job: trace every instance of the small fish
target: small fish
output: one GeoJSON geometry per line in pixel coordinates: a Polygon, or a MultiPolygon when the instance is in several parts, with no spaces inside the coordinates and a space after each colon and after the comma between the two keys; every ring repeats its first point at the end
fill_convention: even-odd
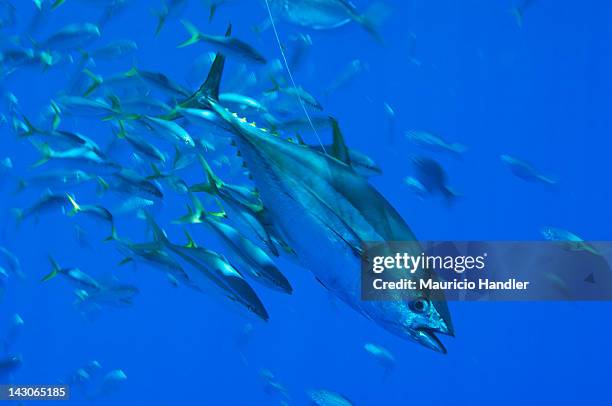
{"type": "Polygon", "coordinates": [[[72,206],[72,210],[68,214],[69,216],[73,216],[80,213],[108,223],[111,227],[111,231],[114,230],[115,225],[113,216],[111,212],[107,209],[100,205],[81,205],[77,203],[74,196],[66,193],[67,198],[72,206]]]}
{"type": "Polygon", "coordinates": [[[299,33],[290,37],[290,41],[292,46],[292,50],[291,55],[289,59],[289,66],[292,72],[294,72],[300,68],[307,54],[312,47],[313,43],[310,35],[306,34],[299,33]]]}
{"type": "Polygon", "coordinates": [[[91,175],[81,170],[56,170],[42,173],[38,175],[34,175],[28,178],[19,180],[18,184],[17,193],[24,190],[31,186],[58,189],[63,189],[72,188],[83,183],[100,179],[100,178],[94,175],[91,175]]]}
{"type": "Polygon", "coordinates": [[[366,343],[364,346],[365,351],[374,356],[384,369],[387,373],[394,368],[396,363],[395,359],[393,355],[390,351],[383,347],[379,345],[371,343],[366,343]]]}
{"type": "Polygon", "coordinates": [[[18,276],[20,278],[24,278],[25,275],[22,269],[20,260],[16,255],[4,247],[0,246],[0,264],[14,275],[18,276]]]}
{"type": "Polygon", "coordinates": [[[137,51],[138,47],[137,43],[131,40],[117,40],[99,48],[95,49],[90,52],[85,54],[92,60],[101,59],[107,60],[111,59],[115,59],[126,56],[137,51]]]}
{"type": "Polygon", "coordinates": [[[509,155],[501,155],[500,157],[503,163],[507,165],[515,176],[526,181],[531,182],[542,183],[548,185],[555,185],[557,181],[540,173],[532,164],[509,155]]]}
{"type": "Polygon", "coordinates": [[[439,163],[432,159],[421,157],[416,157],[412,159],[416,172],[415,178],[422,184],[429,194],[440,193],[449,201],[451,201],[459,195],[447,186],[447,174],[439,163]]]}
{"type": "Polygon", "coordinates": [[[348,64],[340,74],[324,91],[325,94],[328,95],[335,92],[340,88],[345,86],[353,80],[357,76],[361,73],[368,70],[369,66],[365,63],[359,59],[355,59],[348,64]]]}
{"type": "Polygon", "coordinates": [[[522,28],[523,24],[525,11],[532,6],[533,3],[535,3],[535,0],[521,0],[509,10],[511,14],[515,17],[516,22],[519,28],[522,28]]]}
{"type": "Polygon", "coordinates": [[[3,346],[3,353],[9,353],[17,340],[23,329],[24,322],[19,314],[15,313],[11,319],[11,323],[9,329],[2,342],[3,346]]]}
{"type": "Polygon", "coordinates": [[[137,76],[143,79],[147,83],[160,90],[172,96],[176,96],[185,98],[190,96],[191,92],[183,87],[183,86],[173,81],[164,74],[163,73],[141,70],[134,67],[123,75],[129,78],[137,76]]]}
{"type": "Polygon", "coordinates": [[[172,121],[170,121],[145,115],[139,118],[139,121],[145,125],[149,129],[163,137],[169,138],[172,141],[177,141],[190,147],[195,147],[195,144],[192,138],[186,130],[178,124],[172,121]]]}
{"type": "Polygon", "coordinates": [[[156,203],[152,200],[151,200],[137,196],[132,196],[127,199],[117,206],[114,211],[117,214],[123,214],[141,210],[148,208],[154,205],[156,203]]]}
{"type": "Polygon", "coordinates": [[[426,131],[412,130],[406,132],[406,136],[410,142],[420,147],[434,151],[441,151],[450,152],[457,155],[463,154],[467,149],[464,145],[457,143],[449,143],[439,136],[426,131]]]}
{"type": "Polygon", "coordinates": [[[52,271],[41,279],[42,283],[48,281],[58,275],[62,275],[79,288],[89,291],[99,291],[102,289],[102,285],[95,279],[89,275],[77,268],[61,268],[54,258],[49,257],[52,267],[52,271]]]}
{"type": "Polygon", "coordinates": [[[422,199],[428,194],[428,192],[424,185],[417,179],[409,176],[404,179],[404,182],[412,192],[422,199]]]}
{"type": "Polygon", "coordinates": [[[553,227],[542,227],[541,232],[546,240],[558,242],[567,249],[573,251],[586,251],[599,256],[602,255],[597,248],[585,241],[580,237],[570,231],[553,227]]]}
{"type": "Polygon", "coordinates": [[[389,7],[382,3],[373,3],[365,13],[360,13],[350,1],[344,0],[269,0],[269,6],[272,13],[286,21],[300,26],[318,30],[325,30],[332,29],[343,26],[352,21],[357,23],[378,41],[383,42],[377,29],[382,23],[391,13],[389,7]]]}
{"type": "Polygon", "coordinates": [[[54,194],[51,190],[47,189],[39,200],[31,206],[25,209],[12,209],[18,223],[32,216],[37,217],[42,214],[48,212],[61,208],[62,212],[65,213],[65,207],[70,203],[64,194],[54,194]]]}
{"type": "Polygon", "coordinates": [[[269,370],[264,368],[259,371],[259,374],[264,383],[264,391],[269,395],[274,395],[278,396],[282,399],[289,399],[288,390],[284,385],[280,383],[273,373],[269,370]]]}
{"type": "Polygon", "coordinates": [[[197,247],[192,238],[187,233],[188,243],[184,246],[174,244],[169,241],[164,231],[158,226],[153,218],[149,213],[145,212],[146,219],[153,232],[156,241],[190,265],[197,272],[189,272],[189,277],[197,286],[201,286],[202,277],[220,289],[224,296],[246,308],[249,312],[254,314],[266,322],[270,316],[256,293],[238,271],[222,256],[212,251],[197,247]]]}
{"type": "Polygon", "coordinates": [[[284,293],[291,294],[293,290],[289,282],[276,266],[270,257],[262,249],[247,238],[235,228],[224,222],[217,219],[223,217],[226,213],[210,213],[206,212],[201,203],[194,195],[190,195],[196,211],[191,211],[177,221],[180,223],[195,224],[204,223],[210,226],[211,229],[216,232],[226,246],[230,248],[235,254],[235,259],[242,264],[254,279],[258,282],[266,286],[284,293]]]}
{"type": "Polygon", "coordinates": [[[46,163],[51,160],[58,161],[65,161],[100,169],[118,169],[119,165],[116,163],[109,160],[105,157],[86,147],[81,147],[64,150],[54,150],[47,144],[40,144],[35,145],[41,154],[41,156],[39,160],[33,164],[33,167],[38,167],[46,163]]]}
{"type": "Polygon", "coordinates": [[[203,41],[213,46],[217,52],[226,52],[244,59],[250,61],[260,64],[265,64],[268,60],[252,46],[241,40],[231,36],[231,24],[227,30],[225,36],[218,36],[201,33],[193,24],[185,20],[182,21],[185,28],[191,36],[191,37],[177,46],[180,48],[192,45],[198,42],[203,41]]]}
{"type": "Polygon", "coordinates": [[[123,370],[117,369],[109,372],[105,375],[100,386],[90,397],[96,399],[96,398],[107,397],[121,388],[127,380],[127,376],[123,370]]]}
{"type": "Polygon", "coordinates": [[[10,374],[20,368],[23,362],[22,355],[8,355],[0,358],[0,378],[10,374]]]}
{"type": "Polygon", "coordinates": [[[75,24],[71,24],[64,27],[36,46],[42,49],[49,49],[59,51],[70,51],[82,47],[100,37],[100,30],[95,24],[89,23],[77,23],[75,24]]]}
{"type": "Polygon", "coordinates": [[[124,168],[119,171],[114,173],[112,176],[114,181],[110,187],[114,190],[129,194],[138,194],[157,199],[161,199],[165,196],[157,183],[140,175],[133,170],[124,168]]]}
{"type": "Polygon", "coordinates": [[[103,118],[116,115],[117,111],[108,103],[104,100],[100,99],[93,99],[77,96],[63,96],[57,99],[58,105],[65,111],[77,116],[86,117],[103,118]]]}
{"type": "Polygon", "coordinates": [[[321,389],[319,390],[311,390],[307,391],[307,393],[312,402],[317,406],[352,406],[355,404],[344,396],[340,394],[327,390],[321,389]]]}
{"type": "Polygon", "coordinates": [[[155,35],[159,35],[159,34],[165,25],[166,21],[172,16],[182,14],[187,4],[187,0],[162,0],[163,5],[161,10],[155,11],[154,14],[158,17],[158,22],[156,28],[155,35]]]}
{"type": "Polygon", "coordinates": [[[275,81],[273,80],[274,86],[270,89],[265,92],[265,94],[277,93],[281,93],[298,99],[306,105],[320,111],[323,110],[323,106],[321,104],[316,98],[301,87],[287,86],[289,87],[283,87],[275,81]]]}

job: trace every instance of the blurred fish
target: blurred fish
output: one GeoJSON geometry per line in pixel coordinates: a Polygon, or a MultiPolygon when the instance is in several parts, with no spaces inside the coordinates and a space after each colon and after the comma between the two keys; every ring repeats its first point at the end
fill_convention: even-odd
{"type": "Polygon", "coordinates": [[[525,11],[533,5],[537,1],[533,0],[519,0],[519,2],[509,10],[511,14],[515,17],[516,22],[519,28],[522,28],[523,24],[524,17],[525,11]]]}
{"type": "Polygon", "coordinates": [[[21,367],[23,363],[23,359],[21,355],[7,355],[0,358],[0,378],[5,382],[7,375],[10,379],[11,374],[17,370],[21,367]]]}
{"type": "Polygon", "coordinates": [[[169,18],[182,14],[187,4],[187,0],[162,0],[162,6],[161,10],[154,11],[154,14],[157,16],[158,20],[155,33],[157,35],[160,33],[166,22],[169,18]]]}
{"type": "Polygon", "coordinates": [[[358,11],[352,3],[346,0],[268,0],[268,5],[272,13],[276,16],[288,22],[304,27],[320,30],[333,29],[344,25],[352,21],[356,22],[376,39],[382,43],[382,40],[378,31],[378,27],[391,13],[389,7],[382,3],[373,3],[367,11],[363,14],[358,11]]]}
{"type": "Polygon", "coordinates": [[[11,323],[7,332],[2,342],[3,348],[3,353],[10,353],[14,345],[21,333],[23,329],[24,322],[19,314],[15,313],[11,319],[11,323]]]}
{"type": "Polygon", "coordinates": [[[54,194],[51,190],[47,189],[36,203],[25,209],[13,209],[13,213],[16,218],[18,223],[32,216],[38,218],[39,215],[55,210],[60,209],[65,214],[65,207],[70,203],[64,194],[54,194]]]}
{"type": "Polygon", "coordinates": [[[366,343],[364,346],[365,351],[372,355],[382,366],[386,373],[389,373],[395,366],[396,361],[393,355],[390,351],[383,347],[379,345],[371,343],[366,343]]]}
{"type": "Polygon", "coordinates": [[[128,78],[136,76],[142,78],[145,82],[158,89],[172,96],[187,97],[191,95],[191,92],[186,89],[181,85],[173,81],[164,74],[159,72],[155,72],[137,69],[135,67],[124,74],[128,78]]]}
{"type": "Polygon", "coordinates": [[[89,23],[76,23],[65,26],[42,42],[35,44],[38,48],[47,50],[66,51],[74,50],[78,48],[81,48],[100,37],[100,30],[95,24],[89,23]]]}
{"type": "Polygon", "coordinates": [[[328,95],[335,92],[340,88],[345,86],[353,80],[357,76],[361,73],[369,69],[369,66],[365,63],[358,59],[355,59],[348,64],[340,74],[324,91],[325,94],[328,95]]]}
{"type": "Polygon", "coordinates": [[[145,209],[150,207],[154,205],[155,201],[144,198],[136,196],[132,196],[127,199],[119,204],[113,211],[117,214],[124,214],[145,209]]]}
{"type": "Polygon", "coordinates": [[[21,278],[25,278],[25,274],[22,269],[20,260],[16,255],[4,247],[0,246],[0,264],[3,268],[8,270],[12,274],[21,278]]]}
{"type": "Polygon", "coordinates": [[[259,375],[263,381],[264,385],[264,390],[268,395],[273,396],[277,396],[281,399],[289,400],[288,391],[286,387],[280,383],[273,373],[269,370],[264,368],[259,371],[259,375]]]}
{"type": "Polygon", "coordinates": [[[82,289],[77,292],[78,299],[75,306],[81,311],[87,312],[90,307],[98,308],[101,306],[109,306],[122,308],[132,306],[134,299],[139,293],[139,289],[133,285],[114,283],[113,284],[103,285],[102,284],[101,289],[93,291],[85,289],[82,289]]]}
{"type": "Polygon", "coordinates": [[[416,157],[412,159],[415,170],[415,177],[427,191],[430,194],[440,193],[450,202],[459,195],[447,185],[447,175],[445,171],[439,163],[432,159],[423,157],[416,157]]]}
{"type": "Polygon", "coordinates": [[[301,87],[289,86],[282,86],[273,79],[272,79],[274,86],[270,89],[265,92],[265,94],[284,94],[297,99],[301,100],[304,104],[317,110],[323,110],[323,106],[321,104],[316,98],[306,91],[301,87]]]}
{"type": "Polygon", "coordinates": [[[138,195],[158,199],[162,199],[164,195],[158,183],[142,176],[130,169],[123,168],[111,175],[113,180],[109,183],[109,186],[112,190],[131,195],[138,195]]]}
{"type": "Polygon", "coordinates": [[[120,369],[109,371],[106,375],[105,375],[99,387],[89,395],[90,398],[95,399],[106,397],[117,391],[124,385],[127,380],[127,375],[120,369]]]}
{"type": "Polygon", "coordinates": [[[0,31],[6,28],[10,28],[14,26],[16,21],[16,9],[14,5],[10,2],[6,0],[2,0],[0,3],[0,31]]]}
{"type": "Polygon", "coordinates": [[[458,143],[449,143],[439,136],[429,132],[416,130],[411,130],[406,132],[406,136],[410,142],[420,147],[434,151],[439,151],[450,152],[457,155],[463,154],[467,148],[463,145],[458,143]]]}
{"type": "Polygon", "coordinates": [[[422,183],[417,179],[409,176],[404,179],[404,182],[412,192],[416,194],[418,197],[423,198],[428,194],[428,191],[422,183]]]}
{"type": "Polygon", "coordinates": [[[544,227],[540,230],[546,240],[559,242],[565,249],[572,251],[586,251],[599,256],[601,254],[598,249],[575,234],[567,230],[553,227],[544,227]]]}
{"type": "Polygon", "coordinates": [[[101,181],[96,175],[92,175],[80,170],[56,170],[46,172],[23,179],[19,180],[17,192],[22,191],[32,186],[42,188],[50,188],[55,190],[70,189],[83,183],[95,180],[101,181]]]}
{"type": "Polygon", "coordinates": [[[107,159],[106,157],[86,147],[80,147],[63,150],[54,150],[47,144],[35,144],[41,155],[40,159],[33,164],[33,167],[38,167],[43,165],[51,160],[56,161],[60,161],[66,163],[70,163],[94,170],[116,170],[120,168],[120,165],[107,159]]]}
{"type": "Polygon", "coordinates": [[[118,114],[118,111],[113,108],[109,103],[102,99],[93,99],[77,96],[62,96],[56,100],[58,104],[62,109],[62,110],[77,116],[88,117],[95,117],[99,118],[112,117],[118,114]]]}
{"type": "Polygon", "coordinates": [[[542,183],[548,185],[555,185],[557,181],[549,177],[545,176],[535,169],[535,167],[529,163],[508,155],[501,155],[500,157],[503,163],[508,166],[513,174],[519,178],[529,182],[542,183]]]}
{"type": "Polygon", "coordinates": [[[189,22],[184,20],[182,23],[191,36],[190,38],[178,45],[179,48],[184,47],[203,41],[213,46],[216,51],[222,52],[237,56],[246,60],[261,64],[265,64],[267,61],[254,47],[241,40],[231,36],[232,29],[230,24],[224,36],[218,36],[201,33],[194,25],[189,22]]]}
{"type": "Polygon", "coordinates": [[[319,406],[352,406],[355,404],[344,396],[334,392],[327,390],[322,389],[320,390],[308,390],[307,393],[310,399],[314,405],[319,406]]]}
{"type": "Polygon", "coordinates": [[[309,51],[312,47],[313,42],[311,37],[307,34],[298,33],[290,37],[290,41],[292,50],[290,58],[288,63],[290,68],[292,72],[295,71],[301,67],[306,56],[309,51]]]}

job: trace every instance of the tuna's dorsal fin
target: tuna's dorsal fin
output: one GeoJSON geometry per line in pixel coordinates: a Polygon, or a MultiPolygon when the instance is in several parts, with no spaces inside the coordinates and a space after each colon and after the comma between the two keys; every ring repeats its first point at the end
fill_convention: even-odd
{"type": "MultiPolygon", "coordinates": [[[[223,54],[217,52],[214,60],[205,82],[200,87],[197,92],[184,102],[181,106],[188,107],[198,106],[201,105],[200,99],[204,97],[209,97],[217,101],[219,97],[219,89],[225,62],[225,58],[223,54]]],[[[229,23],[225,36],[228,37],[231,35],[232,26],[229,23]]]]}
{"type": "Polygon", "coordinates": [[[350,166],[351,164],[348,149],[345,143],[344,138],[341,131],[338,123],[336,119],[330,116],[330,121],[332,126],[333,136],[333,143],[329,152],[327,153],[331,156],[341,161],[350,166]]]}

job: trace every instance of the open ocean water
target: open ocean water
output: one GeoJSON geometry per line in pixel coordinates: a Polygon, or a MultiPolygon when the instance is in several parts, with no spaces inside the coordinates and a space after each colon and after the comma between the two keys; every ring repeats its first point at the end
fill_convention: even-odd
{"type": "MultiPolygon", "coordinates": [[[[0,245],[17,257],[24,277],[12,272],[7,256],[1,256],[3,297],[0,303],[0,337],[6,337],[0,368],[1,384],[71,384],[70,400],[54,403],[84,405],[308,405],[310,390],[325,389],[342,395],[356,405],[610,405],[611,306],[610,302],[449,302],[456,337],[441,336],[447,355],[395,336],[353,310],[285,255],[274,261],[294,288],[289,296],[247,279],[270,315],[266,323],[206,289],[198,291],[168,278],[166,272],[137,260],[118,265],[125,257],[116,242],[103,240],[111,234],[108,222],[81,213],[71,216],[69,202],[18,222],[15,209],[25,210],[51,191],[64,200],[69,191],[80,205],[99,204],[112,212],[118,234],[139,243],[152,240],[134,197],[140,196],[154,203],[146,208],[174,242],[184,244],[186,227],[198,244],[229,256],[225,248],[203,224],[174,224],[193,204],[171,175],[190,185],[207,181],[190,148],[142,125],[145,115],[163,115],[149,110],[122,117],[129,129],[156,145],[167,157],[155,166],[167,176],[157,179],[164,198],[150,198],[137,189],[119,190],[112,169],[53,159],[35,168],[43,142],[60,152],[72,145],[47,132],[63,130],[81,133],[96,142],[103,154],[143,177],[154,175],[150,160],[117,135],[117,111],[86,118],[69,110],[67,94],[83,96],[95,77],[103,82],[87,96],[135,108],[136,100],[154,99],[172,105],[186,98],[158,88],[148,81],[120,83],[130,69],[162,73],[192,94],[205,79],[217,47],[204,40],[183,48],[176,47],[189,36],[180,20],[189,20],[203,33],[222,37],[231,22],[233,36],[249,44],[267,60],[267,65],[228,52],[220,91],[251,95],[281,120],[306,118],[295,96],[280,92],[274,82],[290,94],[290,85],[264,1],[220,1],[211,22],[207,1],[169,2],[167,21],[156,36],[157,15],[162,1],[128,0],[102,24],[101,16],[112,1],[52,1],[2,0],[0,10],[2,118],[0,142],[0,245]],[[107,302],[84,298],[95,294],[61,274],[41,283],[52,270],[50,256],[62,267],[76,267],[104,286],[129,286],[134,298],[107,302]],[[71,188],[30,181],[33,177],[53,171],[80,169],[94,178],[71,188]],[[97,23],[100,33],[89,41],[47,40],[68,24],[97,23]],[[125,55],[96,55],[95,50],[119,40],[132,40],[138,47],[125,55]],[[393,353],[394,365],[388,368],[364,349],[365,343],[375,343],[393,353]],[[41,133],[24,131],[26,119],[41,133]],[[175,144],[185,162],[175,162],[175,144]]],[[[366,153],[383,171],[368,179],[399,213],[420,240],[542,240],[541,227],[551,226],[569,230],[588,241],[610,240],[612,220],[611,152],[612,140],[612,3],[601,1],[466,1],[387,0],[376,11],[378,39],[354,21],[328,31],[302,27],[275,13],[275,22],[296,83],[319,102],[323,110],[305,106],[312,118],[336,117],[349,148],[366,153]],[[414,157],[434,158],[444,169],[454,197],[448,199],[438,193],[415,193],[404,180],[416,176],[414,157]],[[420,130],[466,146],[461,155],[421,147],[405,135],[420,130]],[[516,177],[499,156],[508,155],[529,162],[555,185],[516,177]],[[308,35],[308,45],[300,45],[300,35],[308,35]]],[[[203,153],[216,174],[228,182],[253,187],[228,139],[180,121],[192,137],[211,144],[203,153]]],[[[317,135],[304,124],[298,132],[307,144],[318,145],[317,135]]],[[[326,145],[331,144],[331,130],[325,125],[316,131],[326,145]]],[[[218,210],[214,199],[198,194],[208,210],[218,210]]],[[[372,2],[355,0],[355,8],[363,13],[372,2]]],[[[352,269],[330,268],[329,272],[360,272],[352,269]]],[[[268,125],[258,110],[257,125],[268,125]]]]}

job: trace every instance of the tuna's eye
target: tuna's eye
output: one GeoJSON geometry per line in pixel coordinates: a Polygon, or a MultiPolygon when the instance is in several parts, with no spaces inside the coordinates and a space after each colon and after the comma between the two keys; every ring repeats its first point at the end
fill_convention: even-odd
{"type": "Polygon", "coordinates": [[[409,306],[413,311],[418,313],[422,313],[426,312],[429,306],[429,302],[424,298],[420,298],[410,302],[409,306]]]}

